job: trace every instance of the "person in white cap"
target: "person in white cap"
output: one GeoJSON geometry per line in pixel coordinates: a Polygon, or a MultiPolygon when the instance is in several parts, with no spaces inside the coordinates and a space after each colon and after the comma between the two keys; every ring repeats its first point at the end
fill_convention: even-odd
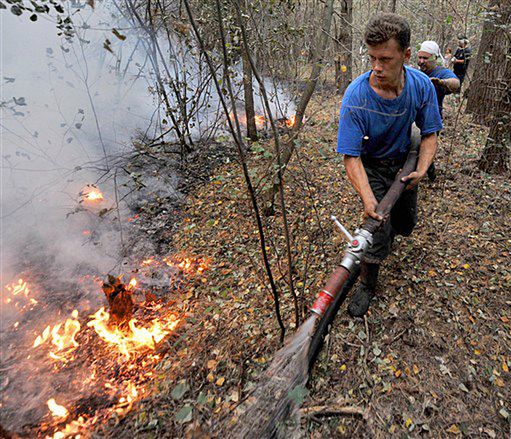
{"type": "Polygon", "coordinates": [[[433,41],[424,41],[421,45],[418,54],[418,65],[421,71],[425,73],[430,79],[434,86],[436,91],[438,104],[441,116],[443,116],[443,103],[444,97],[448,94],[459,92],[461,86],[460,81],[456,75],[452,71],[445,67],[443,67],[443,58],[441,54],[440,49],[437,43],[433,41]]]}
{"type": "MultiPolygon", "coordinates": [[[[440,114],[443,119],[443,103],[444,97],[448,94],[455,93],[460,90],[461,84],[457,76],[450,70],[443,66],[443,58],[441,54],[440,49],[437,43],[433,41],[424,41],[421,45],[418,54],[418,65],[421,71],[428,76],[435,87],[436,95],[440,114]]],[[[430,181],[436,180],[436,170],[435,165],[433,162],[426,172],[430,181]]]]}

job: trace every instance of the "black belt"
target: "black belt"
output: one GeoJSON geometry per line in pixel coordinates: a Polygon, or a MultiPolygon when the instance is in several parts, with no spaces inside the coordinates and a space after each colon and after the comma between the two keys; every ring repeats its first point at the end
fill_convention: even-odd
{"type": "Polygon", "coordinates": [[[398,158],[392,159],[393,158],[387,159],[381,159],[370,157],[365,156],[361,156],[361,159],[364,164],[375,166],[399,166],[404,164],[406,160],[406,156],[398,158]]]}

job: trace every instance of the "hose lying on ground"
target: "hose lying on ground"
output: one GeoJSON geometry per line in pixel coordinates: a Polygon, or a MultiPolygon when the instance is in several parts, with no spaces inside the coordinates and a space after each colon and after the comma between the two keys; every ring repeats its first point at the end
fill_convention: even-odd
{"type": "MultiPolygon", "coordinates": [[[[299,427],[299,420],[295,415],[304,395],[309,373],[320,350],[326,335],[336,314],[358,276],[359,266],[363,255],[371,245],[373,234],[383,222],[368,217],[348,245],[342,263],[329,278],[326,286],[319,294],[311,310],[311,315],[297,330],[294,335],[287,339],[284,346],[276,353],[272,362],[268,369],[262,376],[258,385],[241,406],[242,412],[229,421],[224,430],[225,436],[236,438],[255,438],[291,437],[299,427]]],[[[408,184],[400,181],[402,177],[408,175],[416,169],[418,145],[421,137],[415,134],[412,138],[412,148],[405,163],[388,191],[377,207],[376,212],[386,219],[389,215],[392,208],[408,184]]]]}

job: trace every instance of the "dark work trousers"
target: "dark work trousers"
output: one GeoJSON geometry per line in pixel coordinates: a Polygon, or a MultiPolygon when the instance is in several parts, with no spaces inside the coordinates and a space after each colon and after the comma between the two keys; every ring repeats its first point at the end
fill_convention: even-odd
{"type": "MultiPolygon", "coordinates": [[[[395,235],[409,236],[412,232],[417,222],[417,186],[411,190],[405,190],[400,197],[392,209],[389,217],[373,236],[373,244],[364,257],[364,261],[370,263],[380,263],[389,255],[395,235]]],[[[378,202],[380,202],[392,184],[397,174],[404,164],[404,161],[366,159],[362,158],[363,165],[367,174],[370,186],[378,202]]]]}

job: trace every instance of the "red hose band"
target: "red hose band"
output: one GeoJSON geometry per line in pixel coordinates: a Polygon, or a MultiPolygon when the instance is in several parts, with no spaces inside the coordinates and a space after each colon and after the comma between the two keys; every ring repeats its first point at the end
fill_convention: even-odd
{"type": "Polygon", "coordinates": [[[330,293],[324,290],[322,290],[319,294],[311,309],[314,312],[321,316],[323,316],[330,305],[333,302],[334,298],[330,293]]]}

